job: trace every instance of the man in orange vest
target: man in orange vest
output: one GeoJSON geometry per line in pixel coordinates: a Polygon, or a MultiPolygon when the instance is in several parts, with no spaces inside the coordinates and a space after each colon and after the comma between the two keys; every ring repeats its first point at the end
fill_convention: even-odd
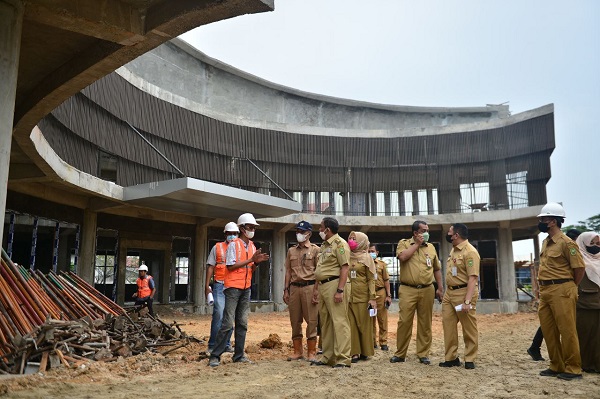
{"type": "Polygon", "coordinates": [[[153,306],[153,298],[156,292],[155,283],[152,277],[148,274],[148,268],[142,260],[142,265],[138,269],[139,276],[136,282],[137,287],[137,291],[132,297],[136,299],[135,304],[136,306],[146,304],[148,308],[150,315],[154,317],[153,306]]]}
{"type": "Polygon", "coordinates": [[[226,349],[228,331],[235,325],[235,348],[232,362],[251,363],[244,353],[245,341],[248,323],[251,281],[253,272],[258,264],[269,259],[269,255],[261,253],[261,249],[257,249],[251,240],[258,225],[253,215],[249,213],[245,213],[238,218],[237,225],[240,230],[241,237],[230,242],[227,249],[226,260],[227,273],[224,281],[225,307],[223,319],[217,336],[216,343],[209,360],[209,366],[216,367],[220,365],[220,358],[226,349]]]}
{"type": "MultiPolygon", "coordinates": [[[[216,338],[222,322],[223,314],[225,303],[225,296],[223,291],[225,277],[227,273],[226,260],[226,253],[228,244],[232,241],[238,238],[239,229],[235,222],[230,222],[225,225],[224,232],[226,237],[225,241],[215,244],[211,250],[207,260],[207,264],[205,288],[205,297],[212,293],[214,299],[210,335],[208,343],[208,352],[210,353],[215,345],[216,338]],[[210,284],[212,279],[212,289],[210,284]]],[[[232,352],[230,340],[233,330],[231,328],[227,336],[226,352],[232,352]]]]}

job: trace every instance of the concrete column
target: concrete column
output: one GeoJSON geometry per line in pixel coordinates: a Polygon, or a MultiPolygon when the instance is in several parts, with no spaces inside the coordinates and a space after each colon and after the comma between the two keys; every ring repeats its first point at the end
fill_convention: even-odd
{"type": "Polygon", "coordinates": [[[413,210],[412,215],[415,216],[420,214],[420,211],[418,190],[413,190],[412,193],[413,210]]]}
{"type": "Polygon", "coordinates": [[[208,228],[197,223],[196,227],[193,248],[192,273],[193,277],[192,296],[190,299],[194,305],[194,313],[206,314],[208,311],[208,307],[206,304],[206,299],[204,295],[204,291],[206,274],[205,264],[208,257],[208,250],[207,246],[208,242],[208,228]]]}
{"type": "Polygon", "coordinates": [[[504,160],[490,162],[489,171],[490,207],[492,209],[508,209],[509,202],[508,198],[506,176],[506,166],[504,160]]]}
{"type": "Polygon", "coordinates": [[[499,293],[499,298],[501,307],[503,313],[516,313],[518,309],[516,287],[516,280],[512,244],[512,231],[508,223],[503,223],[498,230],[497,255],[497,265],[499,293]]]}
{"type": "Polygon", "coordinates": [[[442,280],[444,287],[446,284],[446,280],[447,260],[451,250],[452,250],[452,244],[447,242],[445,236],[448,232],[451,225],[449,224],[443,224],[442,227],[442,238],[440,241],[440,253],[438,254],[440,261],[442,265],[442,280]]]}
{"type": "Polygon", "coordinates": [[[399,201],[399,216],[406,216],[406,205],[405,201],[404,190],[399,190],[399,197],[398,195],[399,201]]]}
{"type": "MultiPolygon", "coordinates": [[[[118,264],[117,275],[115,279],[117,286],[116,300],[117,304],[122,306],[125,301],[125,287],[127,252],[127,246],[120,242],[118,246],[118,264]]],[[[127,298],[127,301],[133,301],[133,298],[127,298]]]]}
{"type": "Polygon", "coordinates": [[[162,263],[160,259],[154,262],[157,262],[159,267],[162,267],[162,273],[163,279],[158,283],[161,285],[160,296],[160,303],[164,304],[168,304],[170,301],[170,291],[169,291],[171,280],[171,273],[170,250],[163,250],[163,256],[162,263]]]}
{"type": "Polygon", "coordinates": [[[273,307],[274,311],[281,311],[287,308],[285,304],[284,304],[282,299],[285,281],[285,260],[287,253],[287,248],[285,236],[285,232],[274,230],[273,237],[271,258],[272,280],[272,300],[274,305],[273,307]]]}
{"type": "MultiPolygon", "coordinates": [[[[22,26],[24,10],[22,2],[18,0],[0,0],[0,75],[2,79],[2,86],[0,97],[0,214],[4,217],[6,209],[7,188],[10,160],[15,101],[21,38],[22,26]]],[[[0,242],[3,238],[4,222],[0,226],[0,242]]]]}
{"type": "Polygon", "coordinates": [[[97,216],[97,213],[85,208],[84,212],[83,225],[81,231],[81,241],[79,262],[78,269],[78,275],[90,284],[94,284],[94,273],[96,249],[97,216]]]}
{"type": "Polygon", "coordinates": [[[432,189],[428,189],[426,190],[427,194],[427,200],[428,214],[430,215],[434,214],[434,206],[433,195],[433,191],[432,189]]]}
{"type": "Polygon", "coordinates": [[[386,191],[384,194],[384,209],[386,217],[391,215],[391,195],[389,191],[386,191]]]}

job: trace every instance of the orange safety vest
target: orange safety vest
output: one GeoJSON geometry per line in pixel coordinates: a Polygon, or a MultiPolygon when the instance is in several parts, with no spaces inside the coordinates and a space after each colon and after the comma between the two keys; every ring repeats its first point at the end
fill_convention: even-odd
{"type": "MultiPolygon", "coordinates": [[[[225,280],[224,288],[232,288],[245,289],[250,288],[254,263],[252,262],[245,266],[232,270],[228,270],[225,280]]],[[[236,261],[238,262],[250,259],[257,250],[252,241],[249,241],[247,251],[242,239],[238,238],[231,242],[236,244],[236,261]]]]}
{"type": "Polygon", "coordinates": [[[138,289],[138,294],[137,298],[139,299],[148,297],[152,294],[152,290],[149,286],[149,282],[152,278],[152,276],[148,275],[147,274],[146,278],[142,279],[138,277],[137,281],[136,282],[138,289]]]}
{"type": "Polygon", "coordinates": [[[214,271],[214,281],[224,281],[226,277],[227,273],[226,260],[226,254],[228,243],[226,242],[220,242],[215,245],[216,249],[216,263],[214,271]]]}

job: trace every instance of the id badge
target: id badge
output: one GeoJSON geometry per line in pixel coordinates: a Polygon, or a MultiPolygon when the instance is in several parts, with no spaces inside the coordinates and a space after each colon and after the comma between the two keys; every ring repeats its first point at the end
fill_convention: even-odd
{"type": "Polygon", "coordinates": [[[350,273],[350,277],[351,279],[355,279],[356,277],[356,270],[351,270],[350,273]]]}
{"type": "Polygon", "coordinates": [[[451,268],[451,272],[452,276],[457,276],[457,268],[456,266],[452,266],[451,268]]]}
{"type": "Polygon", "coordinates": [[[428,268],[431,268],[432,266],[432,262],[430,258],[428,256],[426,259],[426,264],[428,268]]]}

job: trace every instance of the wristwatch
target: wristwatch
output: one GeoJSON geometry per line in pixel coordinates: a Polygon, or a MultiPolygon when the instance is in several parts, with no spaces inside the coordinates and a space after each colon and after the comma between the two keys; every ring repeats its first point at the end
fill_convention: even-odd
{"type": "Polygon", "coordinates": [[[343,289],[339,289],[339,287],[336,291],[336,292],[341,294],[342,293],[345,291],[343,289]]]}
{"type": "Polygon", "coordinates": [[[470,305],[471,303],[471,301],[467,299],[467,300],[464,301],[465,306],[466,305],[470,305]]]}

